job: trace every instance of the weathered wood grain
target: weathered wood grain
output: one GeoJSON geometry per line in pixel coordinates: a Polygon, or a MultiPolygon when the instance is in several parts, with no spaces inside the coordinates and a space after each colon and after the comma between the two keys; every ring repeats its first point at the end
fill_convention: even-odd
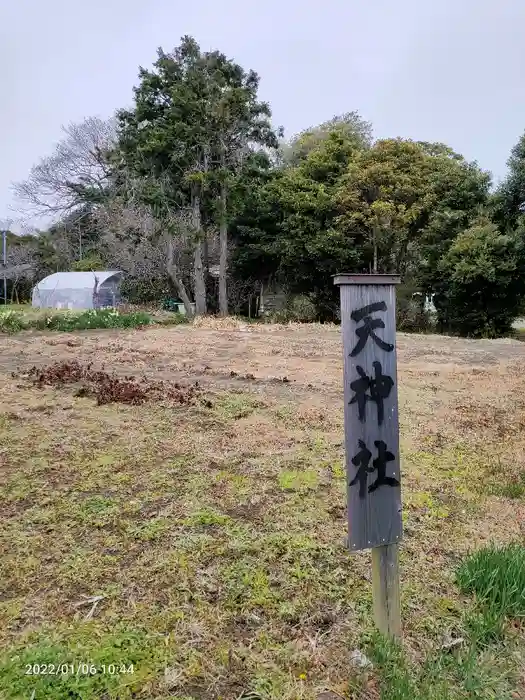
{"type": "Polygon", "coordinates": [[[398,542],[402,536],[397,383],[395,340],[395,285],[400,279],[394,276],[371,275],[339,276],[333,281],[340,286],[341,298],[341,316],[344,358],[344,388],[345,436],[348,506],[348,546],[351,551],[377,547],[398,542]],[[378,420],[378,406],[376,401],[368,399],[365,406],[365,423],[359,420],[359,405],[355,399],[356,393],[351,387],[352,382],[360,379],[358,368],[369,378],[374,378],[377,361],[381,366],[382,375],[392,378],[393,385],[384,401],[384,416],[381,426],[378,420]],[[368,337],[364,349],[352,358],[351,354],[359,340],[356,329],[363,327],[364,322],[352,319],[352,313],[376,302],[385,302],[387,311],[376,311],[370,314],[371,319],[384,321],[385,328],[374,328],[374,333],[384,342],[395,346],[389,353],[377,345],[372,337],[368,337]],[[378,478],[378,469],[373,467],[382,445],[387,452],[391,452],[394,458],[386,463],[386,482],[374,488],[374,484],[378,478]],[[353,463],[360,454],[366,463],[367,450],[371,454],[368,463],[369,473],[364,475],[361,486],[358,472],[363,475],[363,461],[359,464],[353,463]],[[395,479],[400,485],[389,485],[395,479]]]}
{"type": "Polygon", "coordinates": [[[383,634],[392,637],[401,637],[401,629],[400,593],[399,574],[399,545],[391,544],[372,549],[372,578],[373,598],[374,620],[377,627],[383,634]]]}

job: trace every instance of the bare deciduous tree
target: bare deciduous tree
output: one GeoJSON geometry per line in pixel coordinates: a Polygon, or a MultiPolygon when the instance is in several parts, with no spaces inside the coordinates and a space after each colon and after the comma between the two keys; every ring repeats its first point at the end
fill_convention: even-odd
{"type": "Polygon", "coordinates": [[[255,304],[254,315],[258,309],[258,303],[253,304],[258,298],[260,287],[260,283],[253,279],[238,279],[229,274],[227,282],[228,296],[229,306],[234,315],[240,315],[246,302],[248,306],[248,316],[251,317],[253,307],[255,304]]]}
{"type": "Polygon", "coordinates": [[[74,239],[70,236],[66,227],[60,224],[55,227],[52,235],[47,234],[47,238],[50,247],[54,252],[58,266],[57,271],[61,271],[58,268],[70,269],[73,263],[79,258],[78,251],[78,247],[75,243],[74,239]]]}
{"type": "MultiPolygon", "coordinates": [[[[135,277],[152,277],[162,272],[167,274],[183,302],[188,316],[193,316],[193,307],[185,280],[190,277],[194,247],[193,217],[191,209],[169,207],[167,197],[158,196],[158,205],[155,211],[145,203],[142,194],[147,181],[129,178],[122,190],[123,194],[118,194],[108,198],[97,208],[96,215],[100,228],[104,231],[102,239],[108,259],[115,262],[116,266],[135,277]]],[[[156,181],[157,190],[162,196],[162,183],[156,181]]]]}
{"type": "Polygon", "coordinates": [[[65,136],[56,146],[52,155],[43,158],[31,170],[29,176],[25,181],[14,184],[15,195],[24,207],[30,211],[33,216],[53,216],[66,214],[86,203],[85,191],[88,187],[92,193],[103,194],[109,182],[110,172],[106,158],[108,151],[115,145],[116,135],[116,126],[113,119],[103,120],[97,117],[89,117],[78,123],[72,123],[62,129],[65,136]]]}
{"type": "Polygon", "coordinates": [[[25,243],[19,244],[8,247],[7,256],[7,265],[8,273],[5,275],[11,284],[11,302],[15,301],[19,303],[18,287],[23,280],[33,280],[35,273],[35,261],[34,248],[29,244],[25,243]]]}

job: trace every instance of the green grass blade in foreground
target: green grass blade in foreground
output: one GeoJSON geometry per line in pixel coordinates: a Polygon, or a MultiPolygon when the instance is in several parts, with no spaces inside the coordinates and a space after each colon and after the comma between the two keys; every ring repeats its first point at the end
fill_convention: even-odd
{"type": "Polygon", "coordinates": [[[381,700],[511,700],[516,686],[516,680],[507,654],[502,654],[500,646],[485,650],[481,652],[473,645],[468,644],[455,650],[450,650],[437,648],[429,650],[424,660],[417,663],[411,663],[400,645],[385,638],[378,634],[374,634],[368,647],[368,654],[374,665],[373,671],[378,683],[381,700]]]}
{"type": "Polygon", "coordinates": [[[469,556],[460,566],[457,572],[457,582],[463,593],[474,593],[483,607],[500,616],[517,618],[525,616],[525,547],[518,544],[511,544],[501,548],[493,546],[482,549],[469,556]]]}

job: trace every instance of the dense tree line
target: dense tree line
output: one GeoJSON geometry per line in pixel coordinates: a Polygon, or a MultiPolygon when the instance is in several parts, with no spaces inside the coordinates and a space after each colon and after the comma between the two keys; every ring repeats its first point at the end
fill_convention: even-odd
{"type": "Polygon", "coordinates": [[[432,294],[441,329],[464,334],[493,336],[508,332],[525,299],[525,134],[510,154],[508,178],[494,192],[489,174],[445,145],[398,138],[373,140],[371,125],[354,112],[337,116],[285,142],[282,131],[272,128],[270,106],[258,99],[259,78],[219,52],[203,52],[191,37],[185,37],[171,54],[160,49],[152,69],[141,68],[132,106],[106,122],[93,118],[69,127],[53,155],[36,164],[27,180],[17,186],[18,195],[38,211],[58,215],[57,223],[31,240],[27,236],[17,244],[32,252],[38,274],[61,269],[120,268],[126,272],[126,291],[131,301],[150,301],[174,293],[184,302],[188,313],[247,313],[249,301],[270,284],[278,285],[292,298],[299,294],[319,320],[331,320],[337,317],[337,294],[331,277],[338,272],[394,272],[401,273],[400,316],[406,327],[424,325],[423,299],[432,294]]]}

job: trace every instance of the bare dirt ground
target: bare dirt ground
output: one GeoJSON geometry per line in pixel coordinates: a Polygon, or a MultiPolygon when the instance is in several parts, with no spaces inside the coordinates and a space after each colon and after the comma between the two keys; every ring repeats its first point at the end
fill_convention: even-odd
{"type": "MultiPolygon", "coordinates": [[[[88,331],[76,334],[24,334],[0,340],[0,371],[11,372],[17,368],[73,358],[102,365],[110,365],[119,372],[136,372],[179,380],[192,378],[213,385],[254,383],[245,376],[252,373],[256,380],[264,384],[285,377],[293,381],[297,388],[318,390],[322,388],[340,392],[342,379],[340,329],[332,326],[252,326],[237,324],[237,328],[222,330],[199,328],[189,330],[187,326],[127,331],[88,331]]],[[[525,346],[517,341],[508,339],[492,340],[471,340],[441,336],[398,334],[398,361],[400,371],[423,372],[438,368],[442,374],[458,370],[469,371],[525,361],[525,346]]]]}
{"type": "MultiPolygon", "coordinates": [[[[379,698],[375,678],[364,678],[359,692],[348,687],[348,652],[371,627],[370,554],[349,555],[345,550],[345,488],[342,409],[342,351],[339,328],[328,326],[245,326],[233,322],[223,328],[190,327],[0,336],[0,516],[5,526],[0,534],[0,644],[9,659],[41,659],[77,648],[107,662],[123,645],[140,670],[127,685],[88,685],[84,697],[215,699],[311,700],[330,690],[345,698],[379,698]],[[96,405],[90,396],[75,394],[71,386],[36,386],[22,376],[32,367],[73,360],[122,375],[187,384],[199,383],[208,404],[96,405]],[[76,604],[93,595],[103,596],[89,620],[84,621],[76,604]]],[[[416,663],[449,634],[462,635],[463,601],[454,583],[454,568],[467,551],[492,541],[507,543],[523,536],[525,529],[525,344],[513,340],[483,341],[400,334],[397,338],[405,537],[402,546],[403,616],[406,647],[416,663]]],[[[505,698],[524,689],[517,682],[478,698],[505,698]]],[[[42,697],[59,698],[57,680],[40,678],[42,697]]],[[[18,677],[12,660],[0,667],[0,697],[19,697],[2,693],[1,679],[18,677]]],[[[30,697],[34,680],[21,675],[20,697],[30,697]]],[[[452,679],[450,699],[472,697],[455,691],[452,679]]],[[[522,657],[512,661],[523,673],[522,657]]]]}

